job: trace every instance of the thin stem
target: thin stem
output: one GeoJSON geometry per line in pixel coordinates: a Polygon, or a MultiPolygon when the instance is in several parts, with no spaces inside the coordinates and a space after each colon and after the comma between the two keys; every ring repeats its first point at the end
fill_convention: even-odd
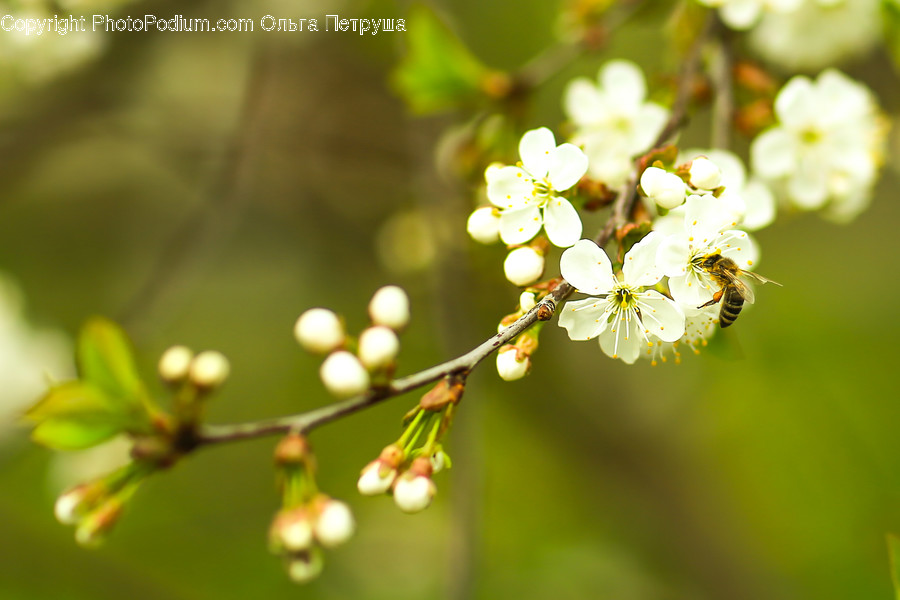
{"type": "MultiPolygon", "coordinates": [[[[560,303],[574,293],[575,288],[563,279],[559,284],[536,305],[504,330],[492,336],[465,354],[411,375],[393,381],[385,387],[374,389],[364,394],[303,413],[268,420],[228,425],[203,425],[197,433],[197,446],[261,437],[265,435],[295,431],[306,434],[320,426],[368,408],[451,375],[466,375],[487,357],[539,321],[538,315],[542,313],[547,321],[556,311],[560,303]]],[[[656,141],[655,146],[663,145],[678,131],[686,117],[692,84],[700,66],[701,49],[712,32],[714,21],[709,19],[686,56],[679,77],[679,86],[669,119],[656,141]]],[[[609,242],[617,228],[625,223],[637,199],[637,184],[634,176],[621,190],[614,204],[612,213],[595,241],[601,248],[609,242]]]]}
{"type": "Polygon", "coordinates": [[[711,146],[715,148],[723,148],[728,149],[730,145],[730,135],[734,114],[734,98],[733,79],[734,51],[728,31],[717,18],[714,27],[716,41],[714,51],[711,57],[709,71],[712,82],[714,97],[712,109],[711,136],[711,146]]]}

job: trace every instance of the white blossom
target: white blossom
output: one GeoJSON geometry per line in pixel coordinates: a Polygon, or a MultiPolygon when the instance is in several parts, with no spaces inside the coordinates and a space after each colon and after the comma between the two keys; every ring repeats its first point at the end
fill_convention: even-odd
{"type": "Polygon", "coordinates": [[[576,184],[587,171],[588,160],[583,151],[573,144],[566,143],[557,146],[553,133],[546,127],[525,132],[519,143],[520,166],[493,167],[486,170],[487,196],[491,203],[501,209],[500,220],[500,238],[508,245],[521,244],[531,240],[543,227],[551,243],[560,247],[572,246],[582,234],[582,224],[577,212],[570,202],[558,195],[576,184]]]}
{"type": "Polygon", "coordinates": [[[190,349],[184,346],[172,346],[165,351],[161,357],[158,364],[158,371],[163,381],[170,383],[177,383],[183,381],[188,377],[191,365],[194,355],[190,349]]]}
{"type": "Polygon", "coordinates": [[[678,303],[688,308],[695,308],[710,300],[719,287],[700,265],[706,256],[718,253],[732,260],[742,269],[751,269],[758,258],[758,248],[746,232],[729,228],[737,225],[732,216],[720,200],[711,195],[691,195],[685,203],[682,227],[675,233],[666,236],[659,245],[656,261],[659,269],[669,277],[669,289],[672,296],[678,303]]]}
{"type": "Polygon", "coordinates": [[[327,390],[337,397],[348,397],[363,393],[368,390],[370,383],[369,374],[358,358],[349,352],[345,351],[337,351],[328,356],[320,367],[320,377],[327,390]]]}
{"type": "Polygon", "coordinates": [[[525,286],[535,282],[540,278],[544,270],[545,264],[545,260],[542,254],[533,248],[527,246],[514,249],[508,255],[504,262],[504,272],[507,280],[518,286],[525,286]]]}
{"type": "Polygon", "coordinates": [[[693,187],[704,190],[714,190],[721,185],[722,174],[719,166],[707,157],[701,156],[694,159],[691,164],[689,171],[690,182],[693,187]]]}
{"type": "Polygon", "coordinates": [[[370,301],[368,308],[370,318],[375,325],[382,325],[397,330],[402,329],[408,323],[410,316],[409,298],[404,290],[398,286],[389,285],[378,289],[370,301]]]}
{"type": "Polygon", "coordinates": [[[780,91],[774,103],[778,124],[759,135],[750,147],[754,172],[766,180],[793,206],[802,210],[826,209],[826,213],[843,220],[852,218],[867,205],[884,150],[885,133],[878,110],[869,90],[836,70],[830,69],[825,71],[814,81],[804,76],[795,76],[780,91]]]}
{"type": "Polygon", "coordinates": [[[745,30],[753,27],[764,13],[772,12],[777,13],[789,13],[796,10],[805,0],[698,0],[701,4],[718,9],[722,21],[732,28],[738,30],[745,30]]]}
{"type": "Polygon", "coordinates": [[[682,204],[686,198],[687,187],[681,178],[658,167],[648,167],[642,174],[640,180],[640,186],[649,199],[664,209],[672,209],[682,204]]]}
{"type": "Polygon", "coordinates": [[[383,368],[390,364],[398,354],[400,346],[399,338],[393,329],[383,326],[375,326],[366,329],[360,335],[358,349],[359,358],[365,367],[371,370],[383,368]]]}
{"type": "Polygon", "coordinates": [[[583,147],[589,161],[588,175],[614,189],[623,185],[633,171],[633,159],[650,148],[662,130],[669,114],[667,109],[655,103],[646,101],[647,91],[643,73],[635,63],[623,60],[614,60],[606,63],[600,70],[596,82],[584,77],[571,81],[564,92],[564,110],[575,126],[572,142],[583,147]]]}
{"type": "Polygon", "coordinates": [[[657,248],[663,237],[659,232],[651,232],[625,255],[621,278],[615,277],[605,251],[589,240],[582,240],[563,254],[560,267],[563,277],[580,291],[595,297],[566,303],[559,317],[559,325],[566,329],[572,340],[587,340],[597,337],[604,353],[613,358],[620,358],[628,364],[634,363],[643,349],[652,345],[651,336],[667,341],[675,341],[684,334],[684,313],[674,302],[657,291],[643,289],[659,282],[663,276],[656,264],[657,248]]]}
{"type": "Polygon", "coordinates": [[[328,499],[320,509],[314,525],[314,532],[316,540],[324,547],[329,548],[337,546],[345,542],[353,535],[355,528],[355,523],[352,513],[346,504],[337,500],[328,499]]]}
{"type": "Polygon", "coordinates": [[[498,350],[496,364],[498,373],[503,380],[508,381],[512,381],[520,379],[526,375],[530,368],[530,360],[527,356],[523,356],[523,360],[519,360],[518,351],[514,346],[507,346],[498,350]]]}
{"type": "Polygon", "coordinates": [[[191,361],[189,375],[191,383],[198,387],[207,388],[219,387],[227,378],[230,372],[230,365],[228,360],[222,353],[215,351],[205,351],[200,353],[191,361]]]}
{"type": "Polygon", "coordinates": [[[308,351],[319,354],[327,354],[343,345],[345,338],[344,328],[339,317],[333,311],[323,308],[313,308],[304,312],[298,319],[295,325],[294,332],[295,337],[302,347],[308,351]]]}
{"type": "Polygon", "coordinates": [[[500,239],[500,215],[499,210],[495,207],[486,206],[475,209],[470,215],[467,221],[467,231],[472,238],[476,241],[483,244],[492,244],[500,239]]]}
{"type": "Polygon", "coordinates": [[[395,504],[403,511],[409,513],[420,512],[428,507],[436,494],[436,487],[431,478],[423,474],[417,474],[411,471],[407,471],[395,482],[393,494],[395,504]]]}
{"type": "Polygon", "coordinates": [[[766,14],[755,28],[750,32],[749,39],[752,49],[766,60],[793,71],[814,71],[835,63],[858,57],[872,49],[882,38],[883,26],[881,0],[804,0],[797,10],[781,14],[766,14]]]}

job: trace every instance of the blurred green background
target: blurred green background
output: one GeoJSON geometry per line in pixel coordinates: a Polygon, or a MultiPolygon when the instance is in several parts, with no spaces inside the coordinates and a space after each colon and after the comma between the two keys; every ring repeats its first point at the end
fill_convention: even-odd
{"type": "MultiPolygon", "coordinates": [[[[436,477],[439,495],[430,510],[412,517],[398,512],[388,498],[362,498],[355,491],[357,471],[399,434],[399,419],[419,396],[399,398],[314,432],[322,489],[352,505],[359,527],[352,543],[327,553],[324,575],[305,588],[292,584],[266,548],[266,530],[277,505],[270,455],[274,438],[206,449],[145,484],[106,547],[82,551],[52,516],[58,458],[28,442],[25,430],[7,431],[0,442],[0,598],[7,600],[386,598],[817,599],[889,599],[892,595],[884,535],[900,529],[900,416],[895,368],[900,288],[895,260],[897,165],[890,156],[872,207],[850,226],[837,226],[811,215],[785,220],[759,233],[765,274],[785,286],[758,292],[759,301],[726,336],[731,356],[687,356],[681,365],[625,365],[605,358],[595,343],[571,343],[557,326],[546,327],[531,377],[503,384],[489,362],[473,375],[448,445],[455,467],[436,477]]],[[[386,83],[404,34],[256,34],[117,34],[104,37],[105,48],[78,68],[34,81],[6,65],[0,99],[0,270],[19,283],[31,322],[72,334],[93,313],[119,319],[133,337],[148,378],[161,351],[173,343],[222,350],[232,361],[233,376],[210,410],[213,422],[235,422],[302,411],[330,401],[317,380],[318,360],[300,351],[290,334],[295,318],[307,307],[325,305],[345,315],[352,331],[365,326],[365,306],[373,290],[389,282],[404,285],[412,297],[413,321],[403,337],[400,373],[410,373],[466,351],[493,332],[500,317],[516,308],[518,292],[501,278],[502,248],[476,246],[464,232],[473,197],[434,168],[434,145],[454,116],[414,119],[386,83]]],[[[460,0],[441,5],[466,43],[490,66],[513,69],[553,41],[557,3],[460,0]]],[[[675,67],[658,54],[665,10],[657,10],[613,33],[603,53],[576,62],[545,84],[527,124],[559,126],[561,88],[574,75],[591,75],[610,57],[631,57],[650,71],[675,67]]],[[[127,5],[122,13],[219,17],[402,17],[407,7],[387,2],[149,2],[127,5]]],[[[877,53],[845,68],[875,87],[887,112],[898,112],[896,71],[877,53]]],[[[702,114],[686,138],[694,145],[708,139],[702,114]]]]}

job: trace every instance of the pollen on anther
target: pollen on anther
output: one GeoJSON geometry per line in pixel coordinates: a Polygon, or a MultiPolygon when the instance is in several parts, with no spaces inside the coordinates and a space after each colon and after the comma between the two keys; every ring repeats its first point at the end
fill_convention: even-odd
{"type": "Polygon", "coordinates": [[[747,262],[748,266],[753,265],[753,261],[752,260],[748,260],[747,262]]]}
{"type": "Polygon", "coordinates": [[[692,236],[688,238],[688,241],[693,242],[691,241],[695,241],[694,240],[693,236],[692,236]]]}
{"type": "Polygon", "coordinates": [[[523,228],[519,228],[519,230],[517,231],[521,232],[525,229],[523,228]]]}
{"type": "Polygon", "coordinates": [[[694,220],[692,224],[692,225],[696,226],[698,222],[697,220],[694,220]]]}
{"type": "Polygon", "coordinates": [[[738,246],[737,251],[741,251],[741,248],[739,247],[738,246]]]}

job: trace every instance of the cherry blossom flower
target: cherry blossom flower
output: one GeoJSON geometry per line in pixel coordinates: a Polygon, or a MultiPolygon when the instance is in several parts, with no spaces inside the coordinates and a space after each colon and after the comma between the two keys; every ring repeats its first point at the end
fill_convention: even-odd
{"type": "Polygon", "coordinates": [[[621,279],[614,276],[611,263],[604,250],[589,240],[580,241],[564,253],[561,260],[561,273],[566,280],[582,292],[596,297],[566,303],[559,317],[559,324],[567,330],[570,340],[585,340],[597,338],[604,353],[613,358],[620,358],[628,364],[635,363],[642,349],[652,346],[652,336],[670,342],[678,340],[684,334],[684,313],[674,302],[657,291],[643,289],[659,282],[663,275],[655,265],[659,243],[664,239],[660,233],[651,232],[625,255],[621,279]]]}
{"type": "Polygon", "coordinates": [[[578,78],[569,83],[564,94],[564,110],[576,128],[571,141],[583,147],[589,161],[589,175],[613,188],[623,185],[633,171],[633,158],[649,149],[662,130],[669,115],[668,110],[659,104],[646,101],[647,92],[643,72],[635,63],[623,60],[614,60],[606,63],[600,70],[596,82],[584,77],[578,78]]]}
{"type": "Polygon", "coordinates": [[[567,143],[557,146],[552,132],[546,127],[525,132],[518,147],[521,161],[518,166],[493,167],[486,170],[487,194],[489,201],[501,209],[500,220],[500,238],[508,245],[521,244],[531,240],[543,227],[552,244],[561,247],[569,247],[581,237],[582,225],[577,212],[570,202],[558,195],[576,184],[587,171],[588,159],[578,146],[567,143]]]}

